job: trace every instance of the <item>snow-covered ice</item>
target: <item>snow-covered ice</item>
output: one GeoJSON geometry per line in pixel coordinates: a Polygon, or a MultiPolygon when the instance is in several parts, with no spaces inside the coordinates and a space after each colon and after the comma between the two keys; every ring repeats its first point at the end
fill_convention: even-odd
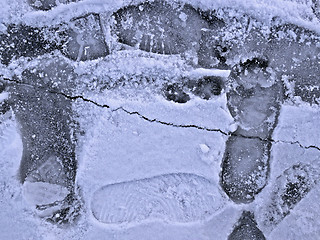
{"type": "Polygon", "coordinates": [[[215,0],[146,1],[140,0],[3,0],[0,16],[0,190],[0,239],[113,239],[117,240],[142,239],[201,239],[318,239],[320,230],[319,215],[320,133],[319,129],[320,73],[320,4],[318,0],[215,0]]]}

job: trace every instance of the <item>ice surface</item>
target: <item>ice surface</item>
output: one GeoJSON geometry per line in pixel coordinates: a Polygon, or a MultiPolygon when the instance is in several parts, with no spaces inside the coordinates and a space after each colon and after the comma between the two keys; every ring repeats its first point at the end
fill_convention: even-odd
{"type": "Polygon", "coordinates": [[[287,80],[293,84],[293,96],[300,96],[302,100],[311,103],[318,103],[318,99],[320,95],[319,90],[319,81],[318,81],[320,70],[320,38],[318,34],[306,29],[292,25],[281,25],[283,26],[278,26],[273,30],[271,42],[267,51],[270,56],[270,66],[279,71],[283,72],[285,75],[287,80]]]}
{"type": "MultiPolygon", "coordinates": [[[[71,86],[72,70],[62,61],[56,63],[56,57],[45,63],[31,64],[28,69],[22,72],[20,81],[25,84],[18,84],[8,87],[10,95],[8,100],[13,109],[20,128],[20,132],[22,137],[23,149],[19,172],[19,176],[22,183],[25,183],[25,198],[30,202],[46,202],[46,204],[52,204],[63,200],[63,204],[44,214],[46,217],[53,217],[47,215],[61,210],[60,206],[66,214],[69,210],[68,204],[72,204],[73,199],[76,168],[75,149],[75,145],[72,134],[72,115],[71,102],[62,95],[58,93],[58,89],[62,89],[67,93],[71,86]]],[[[55,220],[69,221],[64,219],[69,213],[55,220]]]]}
{"type": "Polygon", "coordinates": [[[221,178],[221,186],[232,200],[238,203],[245,203],[252,202],[257,194],[264,188],[267,183],[270,165],[270,154],[271,144],[270,139],[276,126],[282,100],[282,85],[274,80],[272,74],[267,72],[268,62],[261,59],[251,59],[234,67],[229,80],[234,88],[227,93],[228,105],[231,114],[239,124],[237,129],[228,140],[226,144],[225,156],[222,163],[221,178]]]}
{"type": "Polygon", "coordinates": [[[66,197],[69,192],[66,188],[56,184],[52,184],[44,182],[32,182],[26,181],[23,186],[24,196],[27,202],[35,207],[40,205],[51,204],[57,201],[62,201],[66,197]]]}
{"type": "Polygon", "coordinates": [[[251,17],[229,8],[223,8],[216,11],[212,11],[211,13],[215,27],[212,29],[208,29],[202,32],[200,44],[200,48],[198,52],[199,65],[203,67],[216,67],[224,69],[230,68],[238,61],[242,59],[257,56],[263,56],[268,45],[268,41],[269,27],[251,17]]]}
{"type": "Polygon", "coordinates": [[[280,113],[278,126],[275,130],[273,137],[276,141],[287,141],[292,143],[297,142],[307,147],[310,146],[320,146],[320,132],[316,130],[319,128],[319,107],[315,107],[305,103],[301,103],[301,106],[297,105],[287,104],[283,105],[280,113]]]}
{"type": "Polygon", "coordinates": [[[90,195],[94,190],[107,184],[115,183],[114,178],[119,180],[115,182],[126,182],[135,179],[147,178],[168,173],[190,172],[204,177],[210,180],[213,178],[218,180],[218,175],[220,160],[223,156],[224,145],[226,138],[217,133],[213,132],[199,131],[192,128],[186,129],[165,125],[147,122],[137,116],[131,116],[120,111],[110,115],[109,111],[98,111],[94,126],[88,133],[80,160],[81,163],[78,171],[79,181],[86,179],[86,186],[82,187],[84,193],[90,195]],[[210,149],[208,153],[203,153],[198,145],[205,143],[210,149]],[[113,170],[118,168],[118,172],[113,170]]]}

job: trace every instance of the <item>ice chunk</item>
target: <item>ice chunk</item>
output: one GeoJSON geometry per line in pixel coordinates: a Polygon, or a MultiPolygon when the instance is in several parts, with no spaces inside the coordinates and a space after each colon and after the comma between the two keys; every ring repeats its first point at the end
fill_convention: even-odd
{"type": "Polygon", "coordinates": [[[232,232],[228,237],[228,240],[264,240],[266,239],[263,233],[257,226],[257,224],[254,218],[254,214],[253,213],[248,211],[243,211],[242,215],[237,224],[232,232]]]}
{"type": "Polygon", "coordinates": [[[73,222],[79,215],[81,207],[81,203],[79,198],[76,194],[65,187],[57,184],[53,184],[45,182],[32,182],[26,181],[23,185],[23,196],[26,201],[33,209],[39,217],[44,218],[49,221],[60,224],[73,222]]]}
{"type": "Polygon", "coordinates": [[[98,221],[108,224],[137,223],[149,220],[158,220],[167,221],[175,223],[179,222],[184,223],[204,220],[216,213],[224,206],[224,202],[216,185],[212,182],[202,177],[192,174],[178,173],[166,174],[151,178],[108,185],[100,188],[94,193],[91,202],[91,210],[94,216],[98,221]]]}
{"type": "Polygon", "coordinates": [[[189,5],[178,6],[172,5],[164,1],[158,1],[150,2],[148,1],[138,5],[128,6],[119,10],[113,15],[115,22],[112,28],[113,33],[117,36],[120,42],[140,49],[145,51],[162,54],[178,54],[193,50],[197,50],[201,36],[201,28],[208,28],[208,23],[204,20],[196,10],[189,5]]]}
{"type": "Polygon", "coordinates": [[[212,69],[200,68],[195,68],[197,69],[192,70],[189,72],[188,72],[187,76],[191,78],[211,77],[218,77],[225,78],[229,77],[231,71],[230,70],[226,70],[211,68],[212,69]]]}
{"type": "Polygon", "coordinates": [[[60,185],[48,183],[46,182],[32,182],[26,181],[23,185],[23,193],[24,197],[29,204],[34,206],[35,207],[39,205],[51,204],[57,201],[61,201],[67,196],[69,192],[67,188],[60,185]]]}
{"type": "Polygon", "coordinates": [[[1,85],[0,87],[0,103],[1,103],[7,99],[9,95],[8,92],[1,92],[1,85]]]}
{"type": "Polygon", "coordinates": [[[249,138],[237,136],[230,136],[226,144],[226,148],[222,164],[221,179],[221,185],[224,190],[231,200],[237,203],[247,203],[252,202],[257,194],[263,189],[267,182],[269,171],[269,167],[270,149],[271,145],[268,141],[263,141],[258,138],[249,138]]]}
{"type": "Polygon", "coordinates": [[[106,44],[103,32],[100,23],[100,18],[98,14],[92,14],[94,13],[74,19],[70,24],[72,27],[67,29],[60,34],[63,43],[62,48],[62,53],[72,60],[83,61],[96,59],[100,57],[103,57],[109,54],[109,50],[106,44]]]}

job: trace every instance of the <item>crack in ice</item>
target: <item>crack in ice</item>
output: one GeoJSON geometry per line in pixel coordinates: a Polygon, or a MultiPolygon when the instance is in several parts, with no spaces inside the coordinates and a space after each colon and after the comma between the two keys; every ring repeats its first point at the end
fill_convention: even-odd
{"type": "Polygon", "coordinates": [[[248,136],[241,134],[233,132],[226,132],[220,129],[216,128],[209,128],[192,124],[177,124],[160,120],[156,118],[152,119],[136,111],[130,111],[124,108],[125,107],[120,107],[113,109],[107,104],[101,104],[85,97],[80,95],[72,96],[65,93],[51,90],[48,90],[47,88],[24,83],[17,80],[2,77],[3,81],[12,82],[22,85],[26,85],[33,88],[43,89],[50,93],[55,94],[61,95],[71,100],[75,100],[80,99],[84,101],[95,105],[99,107],[110,109],[113,113],[120,110],[130,115],[136,115],[144,120],[152,123],[156,123],[168,126],[180,128],[192,128],[205,131],[212,132],[217,132],[225,136],[234,136],[241,137],[249,139],[258,139],[265,142],[278,144],[279,143],[295,145],[299,145],[300,148],[309,149],[314,149],[320,151],[320,147],[313,145],[305,146],[298,141],[294,141],[277,140],[270,138],[263,138],[256,136],[248,136]]]}

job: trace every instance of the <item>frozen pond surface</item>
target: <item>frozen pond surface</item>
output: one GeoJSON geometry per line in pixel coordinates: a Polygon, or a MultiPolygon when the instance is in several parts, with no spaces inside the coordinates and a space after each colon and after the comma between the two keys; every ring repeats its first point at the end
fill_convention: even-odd
{"type": "Polygon", "coordinates": [[[40,0],[4,0],[0,15],[0,172],[1,239],[155,239],[205,239],[319,239],[320,195],[319,181],[320,173],[320,2],[316,0],[275,0],[225,1],[189,0],[174,1],[40,0]]]}

